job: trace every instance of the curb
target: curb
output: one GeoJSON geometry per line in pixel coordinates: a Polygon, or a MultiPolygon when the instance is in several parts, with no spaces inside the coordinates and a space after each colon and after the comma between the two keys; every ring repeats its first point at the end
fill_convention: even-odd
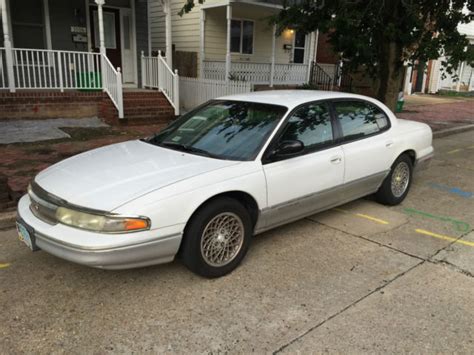
{"type": "Polygon", "coordinates": [[[16,217],[16,211],[10,211],[12,212],[8,212],[0,213],[0,231],[3,230],[13,228],[15,227],[16,217]]]}
{"type": "Polygon", "coordinates": [[[442,130],[434,132],[433,133],[433,138],[438,138],[445,137],[451,135],[468,131],[474,130],[474,124],[469,124],[471,125],[468,125],[457,127],[442,130]]]}

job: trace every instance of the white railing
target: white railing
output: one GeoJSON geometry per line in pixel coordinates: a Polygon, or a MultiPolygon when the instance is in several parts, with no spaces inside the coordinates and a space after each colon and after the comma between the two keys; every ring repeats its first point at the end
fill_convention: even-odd
{"type": "Polygon", "coordinates": [[[12,48],[13,58],[13,74],[16,89],[55,89],[63,91],[65,89],[92,90],[102,90],[101,77],[101,56],[97,53],[66,51],[31,49],[22,49],[12,48]]]}
{"type": "Polygon", "coordinates": [[[102,69],[103,77],[103,88],[110,98],[116,107],[118,111],[118,116],[120,119],[124,118],[123,99],[122,80],[122,76],[120,68],[115,69],[107,57],[103,55],[102,69]]]}
{"type": "Polygon", "coordinates": [[[108,95],[118,110],[119,118],[123,118],[123,103],[122,82],[120,68],[116,70],[105,55],[97,53],[70,51],[12,48],[10,66],[8,66],[6,58],[7,54],[5,48],[0,48],[0,89],[9,89],[13,91],[19,89],[50,90],[91,90],[104,90],[108,95]]]}
{"type": "MultiPolygon", "coordinates": [[[[259,63],[237,62],[232,62],[228,80],[233,80],[246,81],[255,84],[271,84],[271,63],[259,63]]],[[[273,79],[273,84],[302,84],[307,82],[308,70],[308,64],[275,64],[273,79]]],[[[205,60],[203,64],[204,79],[225,80],[225,62],[221,61],[211,61],[205,60]]]]}
{"type": "Polygon", "coordinates": [[[175,111],[175,115],[179,115],[180,106],[179,83],[179,78],[177,69],[173,72],[166,62],[165,56],[164,58],[159,50],[158,55],[154,57],[150,56],[145,56],[142,50],[141,62],[142,72],[142,84],[144,88],[157,89],[164,94],[164,95],[173,107],[175,111]]]}
{"type": "Polygon", "coordinates": [[[242,93],[247,93],[253,91],[253,86],[250,82],[234,81],[230,81],[226,82],[221,80],[215,80],[181,77],[180,80],[180,95],[182,107],[186,112],[212,99],[223,96],[242,93]]]}

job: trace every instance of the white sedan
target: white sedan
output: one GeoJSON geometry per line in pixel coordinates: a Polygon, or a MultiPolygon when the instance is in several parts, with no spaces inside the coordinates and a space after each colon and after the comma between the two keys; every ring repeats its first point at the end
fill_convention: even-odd
{"type": "Polygon", "coordinates": [[[104,269],[124,269],[169,262],[178,256],[191,271],[206,277],[218,277],[228,273],[238,266],[248,250],[253,235],[371,194],[381,203],[391,205],[399,204],[409,192],[413,170],[427,165],[433,155],[432,132],[426,124],[397,119],[391,111],[379,101],[363,96],[332,92],[304,91],[267,91],[223,97],[209,102],[186,114],[152,137],[111,145],[80,154],[52,166],[38,174],[19,203],[17,225],[20,237],[31,249],[44,251],[73,262],[104,269]]]}

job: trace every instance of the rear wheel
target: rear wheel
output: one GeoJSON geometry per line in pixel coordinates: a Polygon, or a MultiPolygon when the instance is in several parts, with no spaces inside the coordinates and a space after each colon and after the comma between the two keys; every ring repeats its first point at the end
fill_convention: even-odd
{"type": "Polygon", "coordinates": [[[184,264],[195,273],[208,278],[220,277],[230,272],[236,268],[244,257],[248,249],[252,232],[252,225],[250,215],[243,205],[231,198],[224,197],[213,200],[199,209],[186,226],[182,250],[182,259],[184,264]]]}
{"type": "Polygon", "coordinates": [[[412,179],[413,166],[411,158],[408,155],[404,154],[397,158],[393,165],[390,172],[375,195],[376,200],[381,203],[388,205],[397,205],[403,201],[408,193],[412,179]]]}

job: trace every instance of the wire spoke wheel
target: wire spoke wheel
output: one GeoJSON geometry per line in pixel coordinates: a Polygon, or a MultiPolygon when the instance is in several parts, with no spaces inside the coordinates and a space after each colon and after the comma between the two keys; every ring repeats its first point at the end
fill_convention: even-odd
{"type": "Polygon", "coordinates": [[[244,242],[244,234],[245,232],[244,225],[240,217],[233,213],[229,212],[225,212],[217,215],[210,220],[204,229],[201,239],[201,254],[207,264],[216,267],[221,267],[231,262],[238,254],[244,242]]]}
{"type": "Polygon", "coordinates": [[[391,190],[394,196],[398,198],[402,196],[406,191],[408,187],[410,179],[410,168],[406,162],[402,161],[395,168],[392,174],[391,185],[391,190]]]}

